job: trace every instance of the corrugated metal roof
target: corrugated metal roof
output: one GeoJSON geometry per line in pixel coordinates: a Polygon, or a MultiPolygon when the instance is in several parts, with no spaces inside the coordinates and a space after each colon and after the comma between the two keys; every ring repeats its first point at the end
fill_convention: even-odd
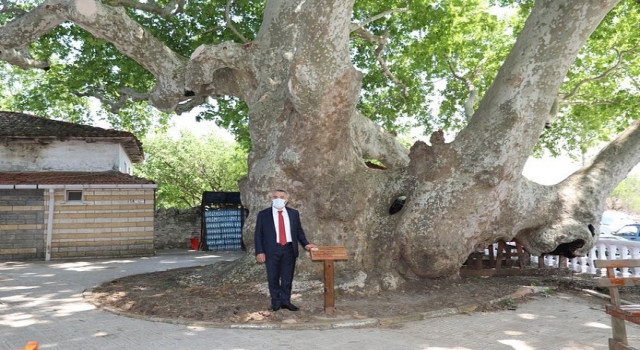
{"type": "Polygon", "coordinates": [[[80,185],[103,184],[154,184],[153,181],[138,177],[133,176],[115,171],[110,171],[106,172],[0,172],[0,185],[80,185]]]}
{"type": "Polygon", "coordinates": [[[31,140],[40,142],[55,139],[63,141],[66,140],[85,140],[88,142],[94,142],[98,141],[107,142],[116,142],[120,143],[131,160],[136,163],[144,161],[144,155],[141,142],[130,132],[107,129],[44,118],[16,112],[10,112],[0,111],[0,141],[31,140]]]}

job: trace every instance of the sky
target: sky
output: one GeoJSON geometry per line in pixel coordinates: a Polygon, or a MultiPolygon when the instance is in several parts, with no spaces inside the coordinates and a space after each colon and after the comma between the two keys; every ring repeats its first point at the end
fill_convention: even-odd
{"type": "MultiPolygon", "coordinates": [[[[563,180],[577,170],[582,167],[581,163],[572,159],[567,156],[563,156],[555,158],[549,157],[548,156],[538,159],[530,157],[525,165],[523,172],[523,175],[531,180],[544,185],[550,185],[555,184],[563,180]]],[[[630,172],[631,175],[635,175],[640,174],[640,165],[636,165],[630,172]]],[[[595,149],[589,152],[588,151],[588,156],[594,157],[599,150],[595,149]]],[[[585,161],[589,161],[592,159],[588,159],[585,161]]]]}
{"type": "Polygon", "coordinates": [[[214,121],[203,120],[198,123],[195,119],[195,114],[191,115],[188,113],[173,117],[170,122],[171,126],[169,129],[168,133],[174,137],[179,137],[181,130],[188,130],[196,136],[204,136],[215,132],[226,141],[232,142],[235,138],[228,131],[217,126],[214,121]]]}
{"type": "Polygon", "coordinates": [[[537,158],[529,157],[523,171],[523,175],[527,178],[543,185],[552,185],[558,183],[563,180],[581,167],[580,163],[573,160],[567,156],[563,156],[555,158],[547,156],[542,158],[537,158]]]}

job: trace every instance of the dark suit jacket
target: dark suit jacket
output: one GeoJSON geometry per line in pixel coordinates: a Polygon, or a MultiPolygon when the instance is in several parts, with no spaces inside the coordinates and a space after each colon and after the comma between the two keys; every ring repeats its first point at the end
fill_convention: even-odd
{"type": "MultiPolygon", "coordinates": [[[[274,222],[272,208],[270,207],[263,210],[258,213],[255,231],[255,255],[264,253],[268,256],[274,252],[277,244],[277,231],[274,222]]],[[[298,244],[305,246],[309,244],[307,240],[303,229],[300,220],[299,212],[297,210],[285,207],[289,218],[293,249],[296,257],[298,257],[299,253],[298,244]]]]}

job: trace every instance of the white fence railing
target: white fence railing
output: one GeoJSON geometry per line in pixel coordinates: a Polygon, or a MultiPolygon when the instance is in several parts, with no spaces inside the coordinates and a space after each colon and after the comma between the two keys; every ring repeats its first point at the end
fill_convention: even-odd
{"type": "MultiPolygon", "coordinates": [[[[604,239],[597,242],[595,246],[591,249],[587,255],[583,257],[578,257],[570,259],[566,259],[566,266],[559,266],[561,260],[559,256],[544,256],[545,266],[552,267],[566,267],[576,272],[605,275],[605,270],[595,268],[593,261],[598,260],[633,259],[640,259],[640,242],[629,241],[607,240],[604,239]]],[[[630,271],[626,268],[622,270],[622,276],[629,276],[640,277],[640,268],[634,271],[630,271]]],[[[539,256],[531,256],[532,262],[538,264],[539,256]]]]}

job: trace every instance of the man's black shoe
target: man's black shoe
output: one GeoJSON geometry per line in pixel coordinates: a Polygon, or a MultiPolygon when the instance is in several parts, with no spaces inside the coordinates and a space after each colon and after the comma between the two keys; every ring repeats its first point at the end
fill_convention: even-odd
{"type": "Polygon", "coordinates": [[[269,311],[277,311],[281,309],[281,306],[279,305],[272,304],[270,308],[269,307],[269,311]]]}
{"type": "Polygon", "coordinates": [[[299,309],[300,308],[290,303],[287,304],[285,304],[281,305],[282,308],[287,309],[291,311],[298,311],[299,309]]]}

